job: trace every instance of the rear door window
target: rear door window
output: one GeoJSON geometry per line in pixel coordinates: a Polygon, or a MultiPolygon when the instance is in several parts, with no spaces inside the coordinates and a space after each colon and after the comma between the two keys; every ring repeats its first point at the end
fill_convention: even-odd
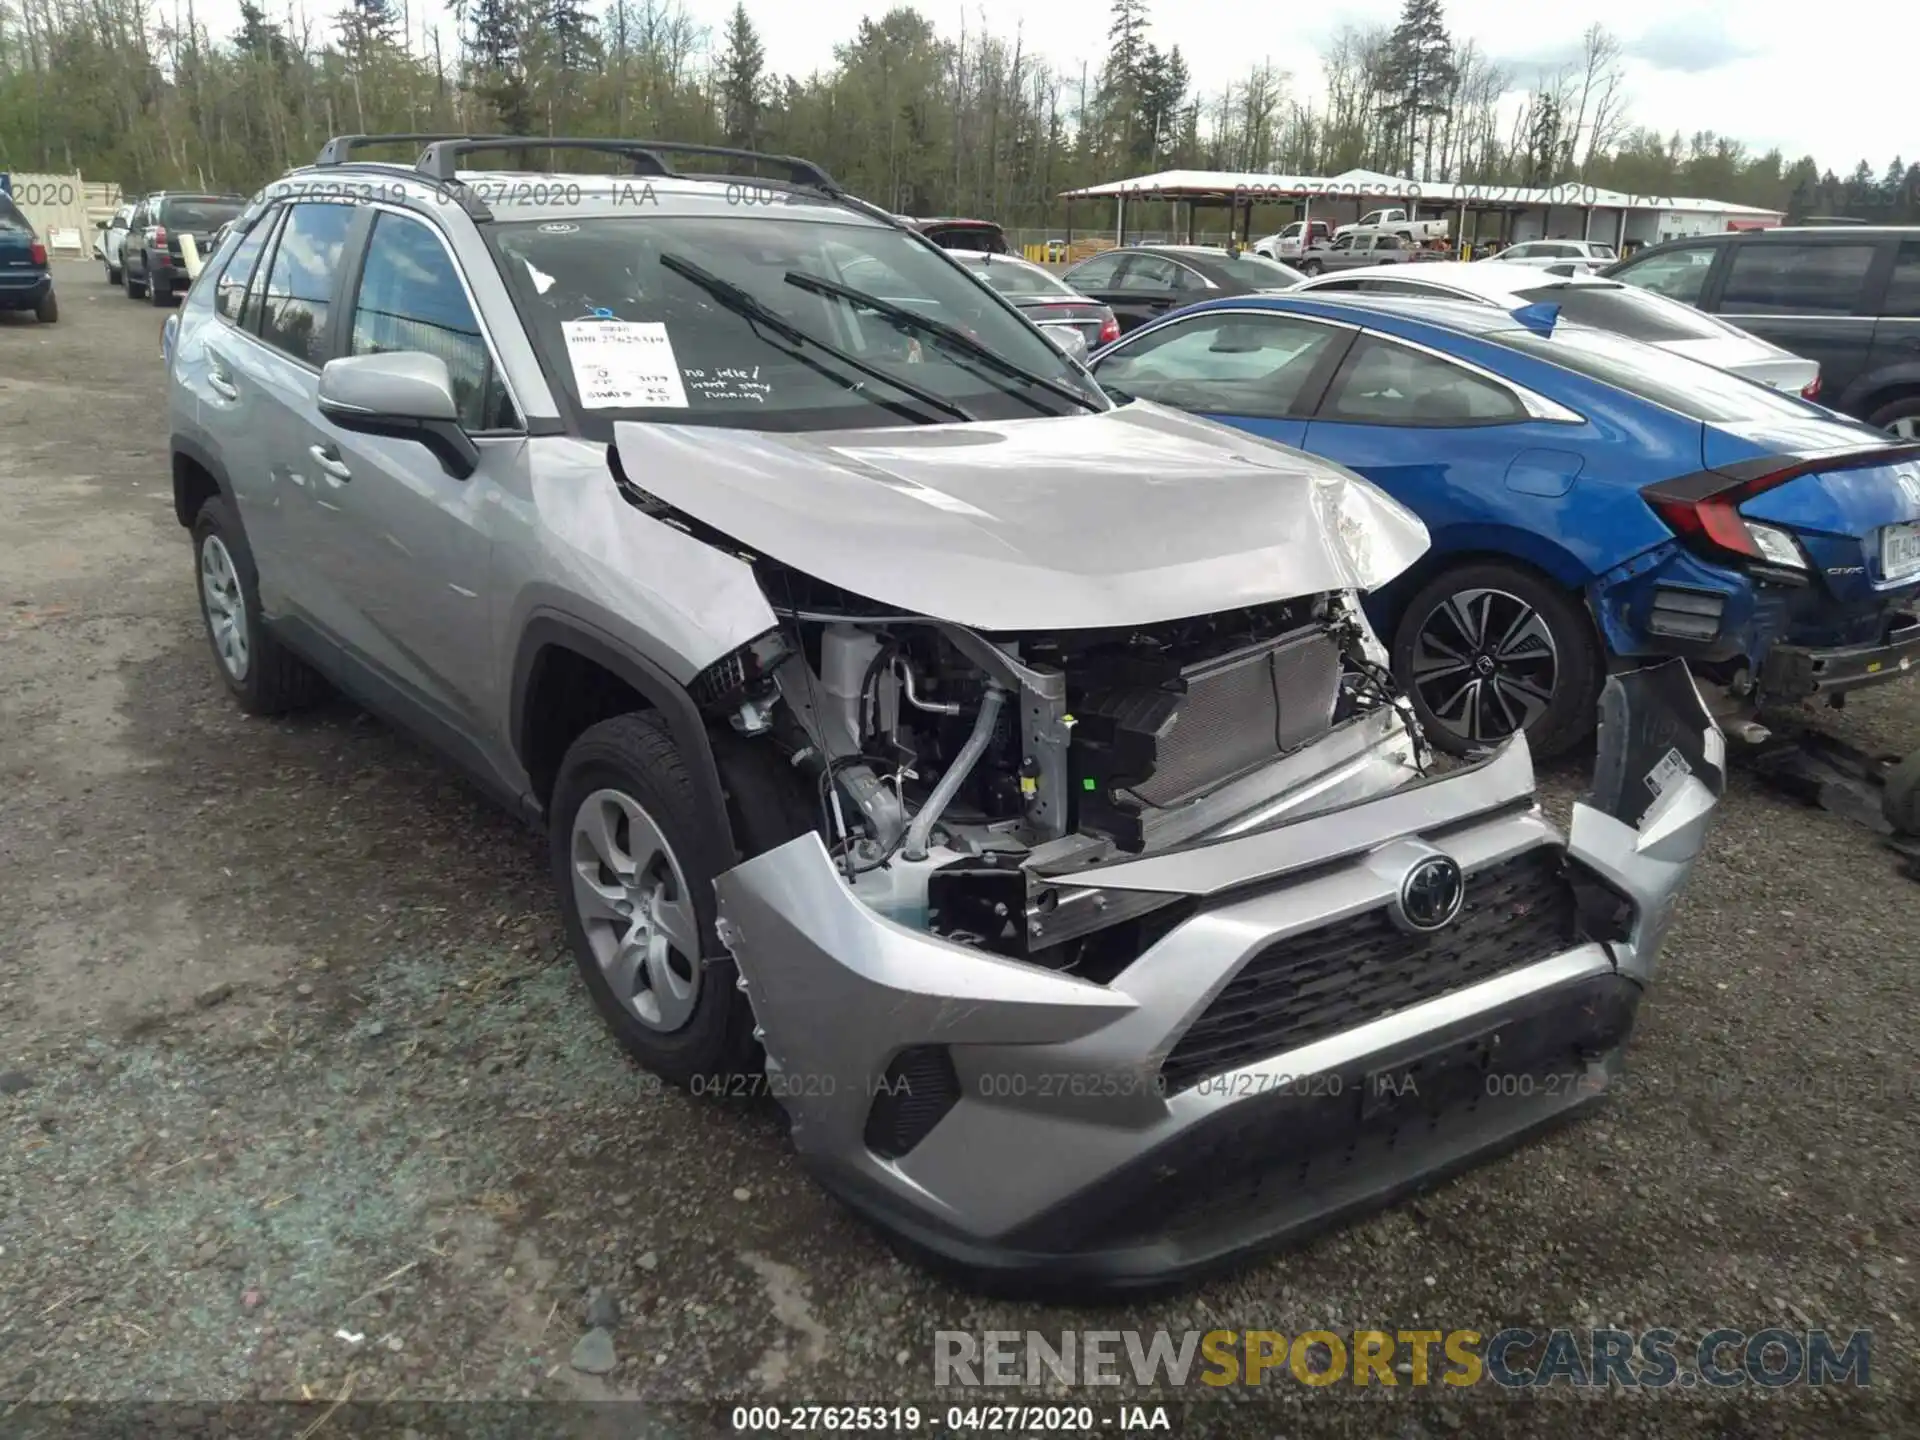
{"type": "Polygon", "coordinates": [[[1899,245],[1894,267],[1889,280],[1881,312],[1885,316],[1903,318],[1920,318],[1920,241],[1908,240],[1899,245]]]}
{"type": "Polygon", "coordinates": [[[1064,278],[1068,284],[1077,289],[1100,289],[1111,288],[1115,280],[1123,258],[1118,252],[1093,256],[1070,270],[1064,278]]]}
{"type": "Polygon", "coordinates": [[[1481,338],[1567,369],[1652,402],[1691,419],[1712,424],[1772,420],[1807,420],[1811,407],[1781,392],[1688,357],[1600,330],[1566,326],[1547,335],[1521,330],[1491,332],[1481,338]]]}
{"type": "Polygon", "coordinates": [[[1528,415],[1519,398],[1505,387],[1443,359],[1370,335],[1361,337],[1347,357],[1315,417],[1316,421],[1437,428],[1521,421],[1528,415]]]}
{"type": "Polygon", "coordinates": [[[1860,302],[1877,247],[1871,244],[1789,243],[1767,241],[1735,245],[1717,309],[1726,314],[1853,314],[1860,302]]]}
{"type": "Polygon", "coordinates": [[[264,290],[260,332],[262,340],[303,363],[318,367],[326,357],[330,305],[340,266],[346,233],[355,213],[353,206],[333,203],[304,203],[291,206],[277,245],[264,290]]]}
{"type": "Polygon", "coordinates": [[[1633,261],[1623,266],[1609,277],[1688,304],[1699,304],[1718,247],[1711,243],[1680,247],[1633,261]]]}
{"type": "Polygon", "coordinates": [[[1116,288],[1128,293],[1167,293],[1177,288],[1179,268],[1171,261],[1159,255],[1135,254],[1121,275],[1116,288]]]}

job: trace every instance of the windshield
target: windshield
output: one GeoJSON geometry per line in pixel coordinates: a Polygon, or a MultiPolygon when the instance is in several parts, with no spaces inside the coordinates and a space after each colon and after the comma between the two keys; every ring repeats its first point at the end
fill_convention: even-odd
{"type": "Polygon", "coordinates": [[[1523,303],[1545,303],[1559,306],[1563,319],[1651,343],[1730,338],[1738,333],[1685,304],[1624,284],[1570,284],[1540,286],[1517,292],[1515,298],[1523,303]]]}
{"type": "Polygon", "coordinates": [[[1016,261],[961,254],[954,256],[999,292],[1008,295],[1073,295],[1071,289],[1042,269],[1016,261]]]}
{"type": "Polygon", "coordinates": [[[1237,281],[1257,288],[1283,288],[1293,286],[1306,278],[1302,273],[1286,265],[1247,250],[1235,256],[1208,257],[1205,263],[1237,281]]]}
{"type": "Polygon", "coordinates": [[[244,202],[212,199],[171,199],[164,202],[160,211],[160,220],[167,226],[191,232],[210,232],[238,216],[244,208],[244,202]]]}
{"type": "Polygon", "coordinates": [[[859,428],[958,418],[997,420],[1074,412],[1073,395],[1085,395],[1087,408],[1107,408],[1091,380],[1015,310],[912,234],[877,225],[785,217],[618,217],[489,226],[510,286],[549,374],[580,410],[589,435],[610,439],[613,420],[628,419],[772,430],[859,428]],[[942,322],[1033,379],[1019,378],[883,307],[942,322]],[[795,283],[789,276],[871,296],[874,306],[795,283]]]}
{"type": "Polygon", "coordinates": [[[1818,409],[1763,385],[1711,366],[1616,334],[1582,327],[1563,327],[1548,335],[1520,330],[1488,332],[1482,338],[1579,373],[1704,423],[1725,423],[1806,418],[1818,409]]]}

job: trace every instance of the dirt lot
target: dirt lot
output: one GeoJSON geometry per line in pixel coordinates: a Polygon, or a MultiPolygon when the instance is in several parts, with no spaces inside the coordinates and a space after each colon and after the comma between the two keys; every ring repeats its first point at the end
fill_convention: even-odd
{"type": "MultiPolygon", "coordinates": [[[[621,1397],[951,1402],[931,1381],[934,1331],[1081,1327],[1436,1328],[1538,1325],[1873,1331],[1869,1391],[1641,1395],[1532,1410],[1486,1388],[1387,1411],[1293,1384],[1176,1417],[1176,1430],[1260,1433],[1902,1434],[1920,1425],[1913,1322],[1920,1313],[1920,1132],[1914,1125],[1913,1019],[1920,1013],[1920,891],[1863,832],[1735,782],[1639,1028],[1632,1084],[1599,1116],[1430,1194],[1234,1279],[1116,1312],[1042,1311],[980,1300],[911,1269],[803,1177],[769,1116],[669,1093],[623,1061],[595,1020],[566,960],[535,837],[476,797],[433,757],[344,703],[285,723],[244,719],[217,685],[195,607],[189,551],[170,511],[158,312],[108,289],[97,267],[64,266],[58,326],[0,318],[0,1069],[0,1405],[62,1398],[538,1400],[621,1397]],[[614,1370],[599,1376],[572,1368],[591,1286],[616,1303],[614,1370]]],[[[1891,750],[1920,748],[1920,706],[1907,686],[1856,703],[1836,724],[1891,750]]],[[[1558,806],[1582,777],[1547,777],[1558,806]]]]}

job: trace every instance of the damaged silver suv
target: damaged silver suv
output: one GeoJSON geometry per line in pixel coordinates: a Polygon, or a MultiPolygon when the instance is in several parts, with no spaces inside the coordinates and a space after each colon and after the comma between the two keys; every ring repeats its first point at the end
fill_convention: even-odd
{"type": "Polygon", "coordinates": [[[1452,774],[1427,774],[1425,747],[1356,600],[1423,551],[1421,524],[1370,485],[1326,462],[1143,402],[1117,404],[1023,316],[934,245],[803,161],[649,142],[346,136],[252,201],[185,300],[169,364],[174,492],[219,673],[245,709],[282,712],[337,686],[425,738],[549,832],[556,894],[589,994],[623,1045],[661,1076],[772,1094],[818,1178],[916,1252],[1007,1282],[1119,1288],[1180,1278],[1455,1169],[1595,1100],[1608,1086],[1723,781],[1721,739],[1678,663],[1608,681],[1596,781],[1564,837],[1541,816],[1522,737],[1452,774]],[[537,146],[580,154],[626,174],[480,171],[468,157],[537,146]],[[750,179],[675,170],[697,155],[756,172],[750,179]],[[419,153],[411,165],[353,158],[399,140],[419,153]]]}

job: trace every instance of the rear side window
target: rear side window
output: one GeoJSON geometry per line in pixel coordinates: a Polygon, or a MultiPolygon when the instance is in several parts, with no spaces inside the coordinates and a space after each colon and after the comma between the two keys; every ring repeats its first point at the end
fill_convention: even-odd
{"type": "Polygon", "coordinates": [[[298,360],[317,367],[324,360],[329,305],[341,260],[345,236],[355,212],[348,204],[306,203],[291,206],[279,239],[265,286],[260,334],[263,340],[298,360]]]}
{"type": "Polygon", "coordinates": [[[1877,247],[1869,244],[1800,244],[1764,242],[1735,245],[1719,306],[1722,313],[1789,314],[1850,314],[1856,309],[1877,247]]]}
{"type": "Polygon", "coordinates": [[[241,323],[245,297],[268,234],[272,228],[269,218],[263,218],[240,242],[220,275],[215,293],[215,309],[221,318],[235,324],[241,323]]]}
{"type": "Polygon", "coordinates": [[[1542,286],[1516,293],[1516,299],[1526,304],[1545,303],[1559,306],[1561,318],[1650,343],[1728,338],[1728,329],[1683,303],[1625,285],[1570,285],[1542,286]]]}
{"type": "Polygon", "coordinates": [[[1904,241],[1899,247],[1895,264],[1881,309],[1883,314],[1892,317],[1920,317],[1920,241],[1904,241]]]}
{"type": "Polygon", "coordinates": [[[32,227],[23,214],[6,195],[0,195],[0,229],[25,231],[31,233],[32,227]]]}
{"type": "Polygon", "coordinates": [[[491,363],[489,351],[460,279],[444,246],[423,222],[384,212],[377,220],[371,236],[352,318],[349,353],[355,355],[421,351],[446,362],[463,426],[473,431],[497,427],[505,398],[491,363]]]}
{"type": "Polygon", "coordinates": [[[1363,336],[1343,363],[1315,419],[1359,424],[1440,427],[1508,422],[1527,419],[1525,408],[1511,391],[1443,359],[1370,336],[1363,336]]]}
{"type": "Polygon", "coordinates": [[[158,224],[195,234],[210,234],[242,213],[244,206],[241,202],[207,198],[172,198],[164,201],[160,207],[158,224]]]}

